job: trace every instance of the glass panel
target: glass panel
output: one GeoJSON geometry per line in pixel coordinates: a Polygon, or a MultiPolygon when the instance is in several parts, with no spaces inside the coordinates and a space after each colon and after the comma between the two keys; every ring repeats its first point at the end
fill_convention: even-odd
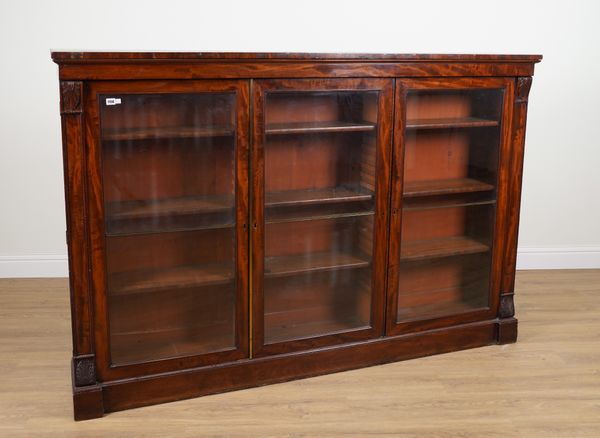
{"type": "Polygon", "coordinates": [[[333,91],[329,92],[276,92],[267,94],[266,108],[265,185],[265,271],[264,292],[265,344],[325,335],[351,330],[369,328],[371,321],[371,276],[374,212],[377,108],[378,92],[333,91]]]}
{"type": "Polygon", "coordinates": [[[121,364],[235,349],[235,258],[234,205],[235,94],[197,93],[193,94],[140,94],[100,95],[103,185],[104,189],[108,311],[112,364],[121,364]]]}
{"type": "Polygon", "coordinates": [[[406,102],[406,117],[401,254],[397,322],[455,314],[488,307],[492,241],[494,228],[500,130],[503,89],[440,90],[409,90],[406,102]]]}

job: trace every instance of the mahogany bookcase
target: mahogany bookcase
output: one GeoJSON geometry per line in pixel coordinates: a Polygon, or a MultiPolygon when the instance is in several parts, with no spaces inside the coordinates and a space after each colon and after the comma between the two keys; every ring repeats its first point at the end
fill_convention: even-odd
{"type": "Polygon", "coordinates": [[[537,55],[390,55],[338,54],[53,52],[52,57],[59,67],[73,338],[72,370],[75,420],[90,419],[112,411],[491,344],[515,342],[517,334],[513,295],[527,101],[537,55]]]}

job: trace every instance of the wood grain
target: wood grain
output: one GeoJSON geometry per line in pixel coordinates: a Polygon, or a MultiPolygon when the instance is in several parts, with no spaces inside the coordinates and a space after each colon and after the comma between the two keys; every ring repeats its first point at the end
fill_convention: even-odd
{"type": "Polygon", "coordinates": [[[196,138],[209,137],[228,136],[234,134],[234,128],[227,126],[209,126],[205,127],[193,126],[179,126],[175,127],[160,127],[156,128],[152,127],[148,127],[132,129],[105,129],[102,136],[102,140],[117,141],[143,140],[152,139],[175,139],[196,138]]]}
{"type": "Polygon", "coordinates": [[[60,62],[59,73],[60,80],[97,80],[204,79],[293,78],[355,78],[359,77],[366,78],[427,77],[433,76],[460,77],[478,76],[498,77],[533,76],[534,64],[530,62],[491,61],[485,62],[412,61],[400,62],[381,62],[363,61],[349,62],[335,61],[316,63],[312,61],[290,61],[278,60],[266,61],[262,60],[239,62],[228,60],[201,62],[175,59],[161,62],[142,60],[134,62],[110,61],[94,61],[82,63],[60,62]]]}
{"type": "Polygon", "coordinates": [[[179,327],[153,331],[130,332],[116,333],[111,337],[111,347],[113,351],[113,357],[122,363],[147,361],[151,358],[177,357],[226,350],[231,350],[235,348],[232,323],[212,326],[192,326],[183,328],[179,327]],[[132,349],[132,344],[139,347],[132,349]]]}
{"type": "MultiPolygon", "coordinates": [[[[428,147],[434,145],[428,130],[426,137],[416,137],[409,127],[437,128],[458,127],[472,127],[501,125],[497,134],[501,158],[509,156],[513,82],[508,78],[454,78],[402,79],[396,80],[396,112],[395,116],[394,159],[396,166],[393,173],[392,208],[392,225],[390,229],[390,254],[389,258],[386,333],[391,334],[444,327],[452,324],[471,322],[477,317],[485,319],[498,312],[499,302],[499,281],[504,248],[502,238],[504,230],[504,211],[507,200],[505,183],[507,178],[505,160],[498,163],[491,159],[489,167],[498,167],[498,199],[495,219],[491,208],[485,206],[494,204],[494,200],[484,198],[452,206],[443,201],[438,210],[424,208],[423,198],[403,197],[403,183],[418,184],[425,180],[454,180],[480,177],[470,174],[465,164],[476,159],[477,155],[470,152],[470,142],[476,140],[465,136],[455,137],[451,140],[441,137],[442,144],[447,142],[448,157],[455,155],[463,157],[457,160],[443,159],[443,151],[432,175],[430,155],[422,161],[423,166],[415,167],[415,145],[423,146],[422,139],[428,147]],[[421,325],[394,323],[399,320],[395,312],[398,306],[399,263],[403,261],[488,252],[492,254],[489,288],[489,310],[481,310],[429,321],[421,325]],[[467,94],[472,102],[466,101],[462,95],[464,89],[484,90],[492,105],[487,109],[476,104],[478,94],[467,94]],[[407,201],[419,200],[419,210],[414,209],[407,201]],[[503,100],[498,99],[497,89],[504,89],[503,100]],[[422,92],[427,96],[422,103],[418,98],[422,92]],[[485,229],[494,223],[494,229],[485,229]],[[474,208],[460,208],[469,205],[474,208]],[[443,90],[445,94],[437,94],[443,90]]],[[[453,186],[448,194],[456,195],[456,190],[453,186]]],[[[467,190],[460,197],[468,197],[471,191],[467,190]]],[[[517,335],[515,320],[513,334],[517,335]]]]}
{"type": "Polygon", "coordinates": [[[334,187],[334,188],[290,190],[266,193],[265,207],[277,207],[293,205],[305,205],[327,203],[366,201],[373,199],[373,193],[365,193],[345,187],[334,187]]]}
{"type": "MultiPolygon", "coordinates": [[[[71,275],[72,289],[76,418],[90,418],[106,412],[463,349],[516,340],[517,330],[511,287],[517,231],[520,147],[511,145],[524,139],[513,112],[525,115],[526,92],[538,55],[401,55],[177,53],[80,53],[53,53],[60,70],[71,275]],[[384,312],[396,309],[398,264],[414,265],[449,255],[475,254],[489,259],[489,305],[467,313],[384,327],[384,312]],[[306,309],[308,321],[321,311],[324,321],[331,321],[331,308],[342,308],[361,322],[356,330],[316,338],[265,345],[263,280],[277,293],[278,285],[306,277],[348,276],[340,291],[356,285],[361,292],[342,302],[333,293],[327,306],[322,296],[306,309]],[[214,288],[216,297],[225,280],[235,280],[236,293],[234,349],[193,357],[175,357],[168,351],[182,335],[172,321],[194,322],[201,319],[226,321],[205,305],[195,309],[196,297],[188,294],[214,288]],[[108,337],[109,332],[124,335],[124,351],[138,342],[128,334],[160,329],[165,337],[165,358],[136,365],[115,363],[108,337]],[[199,251],[180,232],[233,222],[221,206],[205,205],[212,212],[197,216],[199,203],[189,197],[235,195],[235,230],[213,229],[199,251]],[[369,199],[327,193],[269,205],[269,192],[324,190],[349,186],[359,194],[372,193],[369,199]],[[229,235],[227,259],[235,264],[234,275],[205,266],[198,258],[213,256],[211,263],[222,263],[223,249],[211,243],[229,235]],[[136,94],[126,99],[131,106],[98,107],[102,95],[136,94]],[[133,202],[123,218],[103,222],[114,201],[133,202]],[[498,104],[491,109],[477,103],[481,88],[493,89],[498,104]],[[424,180],[480,180],[446,188],[424,187],[424,180]],[[201,114],[180,103],[180,93],[194,93],[195,107],[219,109],[201,114]],[[403,199],[402,182],[421,184],[420,196],[403,199]],[[186,200],[151,206],[142,205],[150,190],[153,198],[186,200]],[[125,295],[110,297],[128,304],[117,308],[106,298],[112,284],[125,295]],[[181,282],[186,288],[173,291],[169,301],[156,299],[166,290],[181,282]],[[452,198],[453,203],[438,211],[432,208],[437,198],[452,198]],[[185,146],[182,153],[171,154],[172,141],[185,146]],[[406,93],[410,87],[425,97],[412,100],[406,93]],[[172,231],[161,247],[158,231],[172,231]],[[406,163],[407,170],[392,170],[393,162],[406,163]],[[455,90],[446,96],[427,90],[455,90]],[[249,143],[252,147],[252,173],[249,169],[249,143]],[[410,154],[418,138],[419,154],[410,154]],[[306,219],[322,223],[310,229],[306,219]],[[162,168],[160,179],[153,176],[155,168],[162,168]],[[337,257],[330,257],[330,247],[337,248],[337,257]],[[396,144],[391,155],[392,128],[396,144]],[[301,95],[317,90],[314,98],[301,95]],[[394,188],[390,206],[390,179],[394,188]],[[452,140],[439,147],[448,134],[452,140]],[[186,293],[178,304],[173,298],[186,293]],[[146,250],[157,249],[156,258],[146,250]],[[399,249],[400,229],[404,246],[399,249]],[[398,218],[403,203],[404,218],[398,218]]],[[[282,328],[282,298],[277,298],[272,314],[273,326],[282,328]]],[[[143,340],[130,358],[146,356],[143,340]]],[[[211,299],[215,309],[232,308],[211,299]]],[[[307,287],[316,298],[324,289],[307,287]]],[[[439,312],[424,305],[425,314],[439,312]]],[[[454,302],[455,291],[443,296],[454,302]]]]}
{"type": "Polygon", "coordinates": [[[306,253],[280,257],[267,257],[265,260],[265,277],[283,276],[313,272],[319,272],[331,270],[366,267],[370,264],[369,257],[332,251],[328,252],[306,253]]]}
{"type": "Polygon", "coordinates": [[[488,183],[470,178],[458,178],[456,179],[432,180],[406,181],[404,184],[403,195],[405,197],[430,196],[434,196],[450,194],[486,191],[490,191],[494,189],[493,185],[488,183]]]}
{"type": "Polygon", "coordinates": [[[229,283],[234,280],[234,272],[232,266],[226,263],[212,263],[214,264],[191,266],[181,266],[159,270],[155,269],[113,274],[109,278],[110,289],[108,294],[115,295],[125,295],[141,293],[164,291],[170,291],[174,289],[198,287],[210,285],[229,283]]]}
{"type": "Polygon", "coordinates": [[[284,52],[279,53],[267,52],[172,52],[165,51],[135,52],[122,51],[118,52],[106,52],[98,51],[78,52],[54,51],[51,58],[57,62],[79,62],[87,60],[140,59],[154,60],[169,59],[187,59],[191,60],[208,59],[222,59],[243,60],[254,59],[275,60],[279,59],[320,61],[325,60],[361,60],[366,59],[370,60],[417,61],[452,61],[456,62],[473,61],[483,61],[539,62],[543,55],[527,54],[519,55],[497,54],[383,54],[361,53],[318,53],[284,52]]]}
{"type": "Polygon", "coordinates": [[[85,138],[82,115],[83,109],[83,84],[79,82],[61,82],[60,86],[61,98],[61,115],[62,129],[64,185],[68,251],[69,255],[69,264],[72,322],[73,351],[74,355],[85,354],[93,354],[93,329],[92,325],[93,301],[89,276],[89,261],[88,257],[89,245],[87,238],[88,229],[86,221],[88,214],[86,203],[85,182],[87,177],[86,172],[86,161],[83,145],[85,138]]]}
{"type": "Polygon", "coordinates": [[[400,257],[402,261],[417,260],[421,260],[431,258],[471,254],[489,251],[490,249],[488,246],[465,236],[452,237],[433,239],[429,240],[409,241],[404,242],[401,248],[401,255],[400,257]]]}
{"type": "Polygon", "coordinates": [[[420,54],[351,54],[263,53],[133,52],[52,52],[52,58],[59,66],[59,73],[62,80],[168,79],[233,78],[314,77],[364,77],[453,76],[529,76],[533,74],[534,64],[541,60],[541,55],[472,55],[420,54]]]}
{"type": "MultiPolygon", "coordinates": [[[[253,137],[252,168],[254,173],[253,186],[252,262],[253,266],[252,289],[253,357],[292,352],[378,337],[383,331],[383,310],[385,279],[385,262],[387,254],[387,215],[392,115],[392,81],[385,79],[280,79],[253,81],[253,137]],[[365,330],[279,344],[264,345],[264,277],[268,268],[266,257],[297,254],[304,251],[308,235],[314,244],[311,250],[315,252],[328,251],[331,244],[332,226],[336,226],[337,221],[324,221],[315,228],[312,224],[294,223],[269,223],[269,233],[265,232],[265,207],[269,192],[297,189],[328,189],[342,185],[346,181],[318,181],[324,176],[337,175],[337,156],[353,157],[345,137],[322,138],[333,135],[325,132],[318,136],[308,135],[310,141],[295,143],[294,136],[270,136],[267,144],[268,127],[275,123],[291,123],[302,122],[302,129],[321,121],[323,127],[340,126],[340,120],[372,120],[358,125],[362,131],[366,127],[378,134],[371,150],[377,178],[372,181],[377,187],[375,194],[376,225],[373,230],[371,327],[365,330]],[[366,110],[359,116],[347,113],[345,118],[339,118],[338,102],[322,96],[326,92],[334,96],[340,91],[363,95],[366,102],[375,89],[380,94],[371,103],[371,111],[366,110]],[[281,96],[294,95],[293,102],[306,102],[298,95],[309,91],[317,96],[318,108],[324,111],[324,118],[316,121],[314,111],[295,111],[293,120],[281,119],[289,108],[283,98],[268,98],[270,93],[281,92],[281,96]],[[270,110],[269,104],[274,104],[278,111],[270,110]],[[377,123],[372,122],[377,113],[377,123]],[[286,185],[294,181],[292,188],[286,185]]],[[[298,264],[297,259],[291,267],[284,265],[277,268],[281,273],[296,272],[298,264]]],[[[326,264],[318,263],[314,268],[321,270],[332,265],[331,261],[326,264]]],[[[326,217],[344,217],[344,213],[326,217]]],[[[305,269],[313,269],[302,260],[305,269]]],[[[359,261],[360,267],[365,261],[359,261]]],[[[361,212],[352,215],[366,214],[361,212]]]]}
{"type": "MultiPolygon", "coordinates": [[[[103,381],[120,379],[206,365],[243,358],[248,356],[248,269],[248,237],[247,232],[248,210],[248,147],[249,81],[127,81],[123,82],[96,82],[89,85],[89,107],[86,107],[85,118],[87,145],[87,167],[90,220],[92,283],[95,290],[94,299],[94,336],[98,378],[103,381]],[[236,202],[235,245],[210,245],[210,241],[203,239],[204,244],[195,243],[181,234],[179,251],[171,251],[176,233],[164,236],[163,246],[159,248],[153,245],[160,243],[160,234],[146,235],[141,241],[153,242],[151,252],[148,247],[146,256],[134,247],[134,241],[141,236],[121,237],[105,239],[104,208],[103,197],[104,187],[102,175],[102,151],[104,145],[100,143],[100,130],[98,97],[104,93],[115,95],[123,92],[141,94],[162,94],[193,93],[199,95],[235,93],[235,109],[231,109],[230,117],[235,120],[235,183],[236,202]],[[166,261],[172,266],[176,266],[175,259],[188,255],[192,257],[201,256],[201,252],[211,252],[215,259],[224,248],[235,249],[235,284],[231,286],[237,289],[235,308],[236,322],[236,350],[222,351],[203,355],[153,361],[134,365],[111,366],[108,335],[109,313],[107,306],[107,273],[116,272],[106,267],[121,257],[121,265],[128,263],[126,255],[114,247],[110,257],[106,257],[107,247],[122,244],[136,256],[129,258],[139,261],[152,259],[152,252],[162,255],[161,260],[166,261]],[[180,251],[186,242],[190,251],[180,251]]],[[[213,234],[229,233],[230,229],[211,230],[213,234]]],[[[173,308],[166,304],[165,310],[173,308]]],[[[161,116],[168,117],[162,111],[161,116]]],[[[183,263],[184,266],[195,263],[183,263]]],[[[152,269],[157,266],[145,266],[152,269]]],[[[228,259],[233,259],[230,253],[228,259]]]]}
{"type": "Polygon", "coordinates": [[[312,133],[343,132],[359,132],[372,131],[375,129],[375,125],[371,123],[359,123],[343,121],[328,121],[324,122],[309,122],[287,123],[268,124],[265,129],[266,134],[276,135],[291,134],[299,134],[303,133],[308,134],[312,133]]]}
{"type": "Polygon", "coordinates": [[[495,120],[489,120],[473,117],[464,117],[462,118],[439,118],[417,119],[410,119],[406,121],[406,129],[443,129],[456,128],[479,127],[483,127],[498,126],[499,122],[495,120]]]}
{"type": "Polygon", "coordinates": [[[504,264],[503,276],[501,282],[501,293],[514,293],[515,273],[521,199],[521,187],[522,183],[527,113],[528,97],[532,82],[532,77],[520,77],[515,79],[515,95],[513,115],[511,160],[510,164],[509,199],[507,206],[507,241],[504,264]]]}
{"type": "Polygon", "coordinates": [[[196,196],[158,199],[147,201],[131,201],[119,202],[107,205],[106,209],[109,220],[120,219],[135,219],[153,217],[155,216],[196,214],[210,212],[226,210],[232,208],[233,204],[233,196],[222,195],[220,196],[196,196]]]}
{"type": "Polygon", "coordinates": [[[127,437],[196,437],[200,433],[208,437],[321,436],[442,437],[596,437],[600,426],[600,338],[596,335],[600,330],[600,270],[575,271],[521,271],[517,273],[516,298],[520,319],[518,344],[493,346],[357,370],[111,414],[98,421],[73,422],[69,362],[71,354],[68,289],[66,279],[0,279],[0,388],[0,435],[14,437],[127,437]]]}

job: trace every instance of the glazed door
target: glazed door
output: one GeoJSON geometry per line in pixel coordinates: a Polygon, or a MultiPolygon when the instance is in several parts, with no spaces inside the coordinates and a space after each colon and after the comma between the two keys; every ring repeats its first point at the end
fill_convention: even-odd
{"type": "Polygon", "coordinates": [[[396,80],[396,120],[389,265],[387,320],[387,332],[393,334],[438,327],[495,317],[498,308],[500,268],[503,250],[500,237],[504,232],[504,206],[506,202],[507,165],[500,157],[508,157],[510,118],[513,95],[513,80],[501,78],[459,78],[455,79],[430,79],[396,80]]]}
{"type": "Polygon", "coordinates": [[[247,81],[167,81],[163,82],[95,82],[90,85],[87,114],[89,159],[93,280],[95,290],[96,350],[98,371],[103,380],[175,370],[248,357],[248,285],[247,200],[248,156],[247,137],[249,108],[247,81]]]}
{"type": "Polygon", "coordinates": [[[387,211],[391,141],[392,80],[327,79],[323,80],[261,80],[253,83],[253,138],[252,167],[253,171],[252,246],[252,309],[253,357],[302,350],[381,336],[383,328],[387,211]]]}

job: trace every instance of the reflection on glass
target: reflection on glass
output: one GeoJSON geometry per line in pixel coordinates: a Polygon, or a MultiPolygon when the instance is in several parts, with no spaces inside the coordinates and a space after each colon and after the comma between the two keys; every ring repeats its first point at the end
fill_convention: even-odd
{"type": "Polygon", "coordinates": [[[228,93],[173,94],[136,94],[100,95],[100,107],[106,243],[106,256],[111,358],[113,364],[130,363],[226,350],[235,348],[234,193],[234,115],[235,95],[228,93]]]}
{"type": "Polygon", "coordinates": [[[444,90],[409,90],[406,102],[406,113],[402,227],[397,322],[419,319],[428,319],[488,307],[492,241],[494,227],[501,115],[503,90],[493,89],[444,90]]]}
{"type": "Polygon", "coordinates": [[[377,108],[377,92],[334,91],[330,92],[268,92],[266,100],[265,201],[264,322],[265,344],[313,337],[370,327],[371,320],[371,275],[373,238],[377,108]]]}

